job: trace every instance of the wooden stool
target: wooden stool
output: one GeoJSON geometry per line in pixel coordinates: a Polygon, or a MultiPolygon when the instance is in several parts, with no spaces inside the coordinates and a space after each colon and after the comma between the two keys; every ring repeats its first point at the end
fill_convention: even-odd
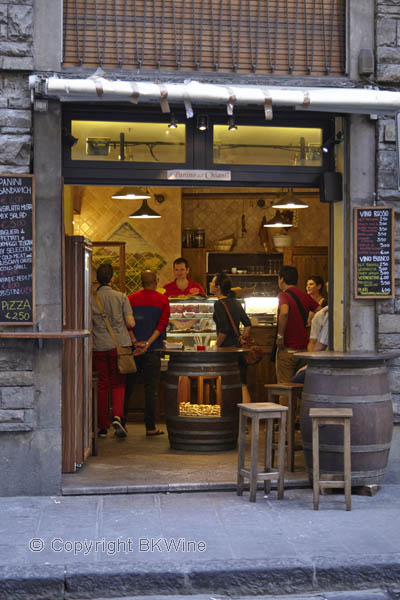
{"type": "Polygon", "coordinates": [[[319,505],[319,498],[320,490],[327,488],[344,488],[345,492],[346,510],[351,511],[351,452],[350,429],[350,420],[353,415],[353,410],[350,408],[311,408],[309,414],[312,420],[312,441],[313,463],[313,493],[314,509],[318,511],[319,505]],[[328,473],[322,475],[323,479],[320,479],[319,464],[319,425],[343,425],[344,429],[344,477],[341,481],[330,480],[333,475],[328,473]]]}
{"type": "Polygon", "coordinates": [[[273,402],[276,396],[282,396],[287,400],[288,406],[287,429],[286,434],[287,456],[287,471],[294,472],[294,450],[295,446],[294,442],[295,436],[296,407],[297,399],[300,398],[303,387],[303,384],[299,383],[282,383],[280,384],[264,384],[268,394],[267,398],[268,402],[273,402]]]}
{"type": "Polygon", "coordinates": [[[278,499],[282,499],[284,494],[284,461],[285,441],[286,419],[287,407],[272,403],[240,403],[239,408],[239,441],[237,487],[237,495],[242,495],[244,484],[244,476],[250,480],[250,502],[256,502],[257,481],[264,481],[264,490],[265,494],[269,493],[271,480],[278,480],[278,499]],[[272,456],[273,422],[274,418],[280,420],[278,450],[278,470],[272,469],[272,456]],[[264,454],[264,468],[258,468],[259,434],[259,424],[261,419],[267,420],[264,454]],[[247,418],[251,419],[252,434],[251,441],[251,450],[250,469],[245,469],[245,447],[246,425],[247,418]]]}

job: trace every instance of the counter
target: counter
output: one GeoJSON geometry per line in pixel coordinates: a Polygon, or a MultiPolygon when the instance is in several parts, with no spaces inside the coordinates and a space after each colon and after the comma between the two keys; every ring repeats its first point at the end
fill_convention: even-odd
{"type": "Polygon", "coordinates": [[[165,379],[164,396],[167,429],[171,448],[193,452],[212,452],[230,450],[236,448],[238,431],[238,405],[242,400],[240,376],[238,366],[238,355],[243,350],[235,348],[214,348],[201,352],[190,350],[176,350],[160,351],[169,355],[169,364],[165,379]],[[182,399],[179,393],[181,381],[190,379],[190,398],[182,399]]]}

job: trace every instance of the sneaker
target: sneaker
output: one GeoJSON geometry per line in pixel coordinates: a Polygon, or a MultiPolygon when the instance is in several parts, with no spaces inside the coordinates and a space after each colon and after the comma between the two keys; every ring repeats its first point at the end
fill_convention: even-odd
{"type": "Polygon", "coordinates": [[[120,438],[124,438],[127,436],[127,432],[125,428],[122,424],[120,417],[117,416],[113,418],[112,425],[115,431],[115,435],[119,437],[120,438]]]}
{"type": "Polygon", "coordinates": [[[108,431],[107,429],[103,428],[101,429],[99,429],[98,433],[98,437],[103,437],[103,438],[107,437],[108,431]]]}

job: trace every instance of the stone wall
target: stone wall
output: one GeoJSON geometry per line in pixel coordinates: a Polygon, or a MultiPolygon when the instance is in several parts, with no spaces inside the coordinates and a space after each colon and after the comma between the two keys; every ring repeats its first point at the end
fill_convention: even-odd
{"type": "Polygon", "coordinates": [[[0,0],[0,172],[14,174],[31,172],[31,148],[32,144],[31,127],[32,123],[28,82],[28,77],[33,67],[33,0],[0,0]]]}
{"type": "MultiPolygon", "coordinates": [[[[376,158],[377,190],[377,198],[379,203],[395,207],[395,269],[396,299],[384,301],[377,301],[377,347],[381,350],[400,349],[400,246],[398,242],[400,235],[400,195],[397,177],[398,172],[395,127],[395,121],[391,118],[380,118],[377,125],[377,154],[376,158]]],[[[380,88],[400,91],[400,8],[398,0],[378,0],[376,4],[376,79],[380,88]]],[[[390,375],[396,421],[400,423],[400,358],[392,362],[390,375]]]]}
{"type": "MultiPolygon", "coordinates": [[[[60,363],[60,343],[56,341],[44,342],[39,349],[37,341],[1,339],[0,344],[0,471],[2,475],[0,482],[0,496],[31,494],[58,494],[60,487],[60,421],[61,389],[54,375],[60,363]]],[[[34,22],[33,0],[0,0],[0,174],[21,174],[33,172],[32,148],[33,144],[32,116],[28,78],[33,69],[33,44],[34,22]]],[[[37,318],[41,320],[43,328],[56,329],[59,325],[59,307],[53,311],[57,316],[55,326],[49,323],[50,306],[54,300],[41,300],[47,286],[42,283],[40,258],[43,253],[37,252],[37,318]]],[[[42,195],[38,179],[36,199],[38,223],[41,215],[41,199],[42,195]]],[[[41,232],[39,223],[37,230],[37,238],[46,239],[46,232],[41,232]]],[[[46,181],[46,187],[51,189],[54,185],[46,181]]],[[[48,265],[43,271],[48,278],[48,265]]],[[[55,287],[53,279],[47,285],[55,287]]],[[[57,271],[61,270],[57,263],[57,271]]]]}

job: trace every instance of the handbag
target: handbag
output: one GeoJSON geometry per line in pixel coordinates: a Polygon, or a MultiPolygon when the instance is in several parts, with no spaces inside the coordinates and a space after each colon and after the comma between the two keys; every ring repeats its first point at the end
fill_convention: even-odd
{"type": "Polygon", "coordinates": [[[239,340],[240,345],[244,351],[244,359],[247,365],[254,365],[258,363],[263,359],[264,353],[261,347],[255,344],[255,341],[252,337],[244,338],[241,336],[237,327],[232,317],[228,307],[225,302],[221,301],[226,311],[231,323],[233,329],[239,340]]]}
{"type": "Polygon", "coordinates": [[[131,346],[127,347],[124,347],[119,344],[108,318],[105,312],[99,297],[95,292],[95,298],[102,317],[111,336],[115,345],[117,352],[117,360],[118,370],[120,374],[124,374],[136,373],[137,369],[135,361],[132,352],[131,346]]]}

